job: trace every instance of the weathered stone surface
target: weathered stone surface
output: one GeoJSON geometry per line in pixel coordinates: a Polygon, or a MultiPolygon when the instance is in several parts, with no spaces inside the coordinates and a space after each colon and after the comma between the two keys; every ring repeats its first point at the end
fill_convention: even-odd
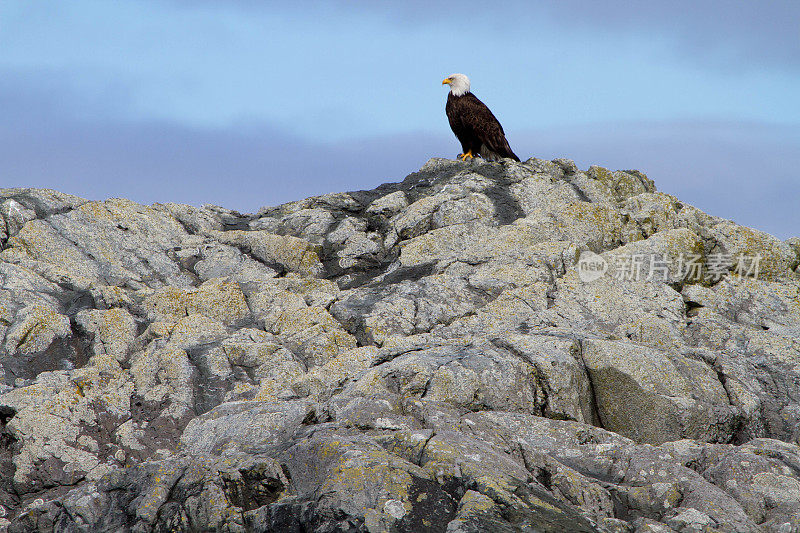
{"type": "Polygon", "coordinates": [[[218,278],[214,278],[195,288],[181,289],[169,287],[157,290],[154,294],[144,300],[143,305],[151,321],[176,321],[184,317],[196,313],[221,322],[225,324],[230,324],[249,317],[250,313],[246,300],[237,282],[218,278]]]}
{"type": "Polygon", "coordinates": [[[711,442],[727,441],[737,423],[737,412],[729,403],[728,396],[716,373],[705,362],[625,342],[615,341],[586,340],[582,358],[592,382],[599,416],[603,427],[642,442],[658,443],[688,438],[711,442]]]}
{"type": "Polygon", "coordinates": [[[769,280],[775,280],[791,274],[792,269],[797,265],[797,257],[790,245],[781,241],[777,238],[763,232],[737,225],[732,222],[724,221],[712,227],[709,231],[710,235],[717,241],[718,245],[714,251],[725,256],[730,256],[736,266],[739,257],[759,257],[759,262],[758,276],[762,279],[769,280]]]}
{"type": "Polygon", "coordinates": [[[272,267],[276,267],[285,271],[298,272],[305,275],[313,275],[321,273],[322,266],[319,260],[319,247],[312,244],[302,239],[286,235],[278,235],[264,231],[246,231],[236,230],[224,232],[212,232],[211,235],[222,243],[233,245],[246,250],[256,259],[272,267]]]}
{"type": "Polygon", "coordinates": [[[800,532],[800,246],[704,213],[662,192],[639,171],[580,170],[569,160],[486,163],[432,159],[417,173],[369,191],[330,194],[243,214],[217,206],[194,207],[168,203],[144,206],[119,198],[96,203],[45,189],[0,189],[0,531],[178,531],[563,532],[800,532]],[[758,272],[736,269],[739,256],[760,257],[758,272]],[[583,270],[587,257],[607,270],[583,270]]]}

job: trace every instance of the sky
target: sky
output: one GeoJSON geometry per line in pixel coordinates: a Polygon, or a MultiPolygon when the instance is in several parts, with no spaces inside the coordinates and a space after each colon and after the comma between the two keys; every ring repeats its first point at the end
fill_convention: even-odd
{"type": "Polygon", "coordinates": [[[219,205],[244,212],[324,193],[373,188],[382,183],[401,180],[433,157],[454,157],[461,150],[443,114],[447,90],[440,81],[455,71],[469,75],[473,90],[502,122],[511,146],[522,159],[568,157],[584,169],[593,163],[612,169],[639,169],[655,180],[657,188],[713,214],[786,238],[800,233],[800,1],[584,1],[497,2],[416,0],[390,3],[361,0],[292,3],[245,0],[79,0],[0,0],[0,187],[47,187],[92,199],[126,197],[142,203],[165,202],[219,205]]]}

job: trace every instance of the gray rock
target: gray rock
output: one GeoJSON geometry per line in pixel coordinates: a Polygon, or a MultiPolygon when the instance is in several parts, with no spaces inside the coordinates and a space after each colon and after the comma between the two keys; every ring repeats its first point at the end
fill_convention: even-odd
{"type": "Polygon", "coordinates": [[[737,412],[729,403],[729,398],[715,371],[704,362],[619,341],[586,340],[582,353],[582,359],[589,374],[595,396],[597,410],[603,427],[634,439],[638,442],[649,442],[654,444],[688,438],[711,442],[726,442],[738,422],[737,412]]]}
{"type": "Polygon", "coordinates": [[[196,455],[207,453],[218,455],[234,455],[244,453],[268,453],[280,448],[306,420],[315,420],[315,412],[313,405],[303,401],[287,401],[274,403],[242,401],[222,404],[211,411],[193,419],[186,427],[181,437],[181,444],[188,454],[196,455]]]}
{"type": "Polygon", "coordinates": [[[93,202],[43,189],[0,189],[0,531],[304,531],[485,532],[541,531],[664,532],[680,531],[791,532],[800,528],[800,246],[707,214],[661,192],[639,171],[579,170],[573,161],[531,159],[523,163],[434,159],[399,183],[386,183],[373,190],[329,194],[243,214],[217,206],[141,205],[121,199],[93,202]],[[745,271],[726,258],[759,257],[758,269],[745,271]]]}
{"type": "Polygon", "coordinates": [[[367,208],[365,212],[367,215],[384,217],[389,218],[403,210],[408,206],[406,195],[403,191],[397,191],[381,197],[373,201],[367,208]]]}
{"type": "Polygon", "coordinates": [[[787,244],[792,248],[797,256],[797,263],[800,263],[800,237],[792,237],[783,242],[787,244]]]}
{"type": "Polygon", "coordinates": [[[758,279],[769,280],[775,280],[792,275],[792,270],[797,264],[797,255],[791,246],[768,234],[753,229],[740,226],[728,221],[712,226],[709,232],[712,237],[718,243],[713,252],[732,263],[731,270],[736,271],[737,265],[741,265],[742,275],[752,276],[757,275],[758,279]]]}

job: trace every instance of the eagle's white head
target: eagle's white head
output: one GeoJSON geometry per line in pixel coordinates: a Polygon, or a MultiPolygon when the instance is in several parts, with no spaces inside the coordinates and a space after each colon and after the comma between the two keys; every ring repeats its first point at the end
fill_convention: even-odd
{"type": "Polygon", "coordinates": [[[455,73],[443,80],[442,84],[450,85],[450,92],[455,96],[461,96],[469,92],[470,88],[470,80],[465,74],[455,73]]]}

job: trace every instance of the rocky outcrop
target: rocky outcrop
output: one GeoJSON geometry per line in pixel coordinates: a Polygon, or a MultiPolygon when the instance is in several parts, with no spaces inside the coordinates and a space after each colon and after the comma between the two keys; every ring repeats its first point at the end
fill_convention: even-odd
{"type": "Polygon", "coordinates": [[[0,202],[0,531],[37,531],[512,532],[798,532],[800,524],[800,246],[710,215],[658,191],[640,171],[578,170],[570,160],[486,163],[434,159],[403,181],[364,191],[315,197],[246,215],[214,206],[142,205],[120,199],[89,201],[48,190],[2,189],[0,202]]]}

